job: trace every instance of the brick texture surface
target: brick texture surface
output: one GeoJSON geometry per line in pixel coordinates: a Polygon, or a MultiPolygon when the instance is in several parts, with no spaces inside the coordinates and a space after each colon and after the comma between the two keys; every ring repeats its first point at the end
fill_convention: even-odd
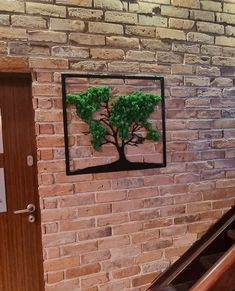
{"type": "MultiPolygon", "coordinates": [[[[76,290],[104,291],[145,290],[153,278],[173,262],[235,202],[235,92],[234,88],[235,62],[235,5],[233,1],[197,0],[140,0],[136,1],[106,0],[13,0],[0,2],[0,71],[34,71],[33,91],[33,102],[35,110],[35,125],[37,136],[39,193],[42,217],[42,240],[44,257],[45,291],[76,290]],[[61,71],[141,73],[153,73],[165,77],[166,83],[165,89],[167,112],[167,154],[168,164],[166,168],[124,172],[66,176],[63,139],[63,124],[60,76],[61,71]]],[[[85,146],[79,153],[82,158],[89,157],[91,149],[85,146]]],[[[86,131],[84,124],[80,124],[77,129],[86,131]]],[[[89,141],[84,139],[84,146],[89,141]]]]}

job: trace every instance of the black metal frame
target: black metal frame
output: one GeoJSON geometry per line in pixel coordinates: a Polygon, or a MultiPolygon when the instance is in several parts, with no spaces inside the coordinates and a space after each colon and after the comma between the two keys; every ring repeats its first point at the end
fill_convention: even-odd
{"type": "Polygon", "coordinates": [[[88,173],[109,172],[122,171],[143,169],[156,168],[166,167],[166,135],[165,112],[165,108],[164,85],[164,78],[153,75],[143,75],[121,74],[108,74],[76,73],[62,73],[61,76],[62,87],[63,109],[64,138],[65,148],[66,175],[86,174],[88,173]],[[163,161],[162,163],[132,163],[127,167],[109,167],[110,164],[100,166],[96,166],[70,171],[70,163],[68,135],[67,111],[66,98],[66,78],[75,78],[84,78],[117,79],[129,79],[152,80],[159,80],[161,87],[161,98],[162,96],[161,105],[162,123],[162,127],[163,161]]]}

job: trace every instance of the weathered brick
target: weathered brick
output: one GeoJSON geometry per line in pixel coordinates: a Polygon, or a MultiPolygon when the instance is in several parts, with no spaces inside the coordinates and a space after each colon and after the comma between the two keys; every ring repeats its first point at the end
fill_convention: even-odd
{"type": "Polygon", "coordinates": [[[222,55],[222,48],[218,46],[208,45],[202,45],[201,48],[201,52],[202,54],[213,55],[222,55]]]}
{"type": "Polygon", "coordinates": [[[171,69],[172,70],[172,74],[182,74],[184,75],[191,74],[193,73],[192,68],[192,66],[190,65],[184,65],[176,64],[172,64],[171,69]]]}
{"type": "Polygon", "coordinates": [[[72,265],[68,266],[70,269],[67,269],[65,273],[66,279],[69,279],[74,278],[79,276],[83,276],[91,274],[97,273],[99,272],[101,268],[99,264],[97,263],[93,264],[91,264],[84,266],[78,267],[74,266],[75,268],[70,268],[72,267],[73,267],[72,265]]]}
{"type": "Polygon", "coordinates": [[[221,45],[234,47],[235,45],[235,38],[231,37],[221,36],[216,36],[215,39],[215,44],[217,45],[221,45]]]}
{"type": "Polygon", "coordinates": [[[235,24],[235,20],[233,15],[224,13],[216,13],[216,22],[223,23],[231,24],[233,25],[235,24]]]}
{"type": "Polygon", "coordinates": [[[82,61],[78,62],[71,62],[70,65],[71,68],[76,70],[87,71],[106,71],[107,69],[107,65],[105,61],[82,61]]]}
{"type": "Polygon", "coordinates": [[[178,18],[185,18],[187,19],[189,15],[189,11],[188,9],[175,7],[170,6],[166,6],[162,5],[161,8],[161,15],[165,16],[176,17],[176,14],[178,18]]]}
{"type": "Polygon", "coordinates": [[[215,34],[224,34],[224,27],[223,25],[210,23],[210,25],[208,25],[208,22],[197,22],[196,27],[197,25],[197,31],[200,32],[204,32],[208,33],[207,32],[215,34]]]}
{"type": "Polygon", "coordinates": [[[230,3],[224,3],[223,6],[223,12],[228,13],[230,13],[235,14],[235,9],[234,4],[230,3]]]}
{"type": "Polygon", "coordinates": [[[154,27],[142,26],[131,26],[127,25],[125,29],[125,33],[128,35],[140,36],[149,37],[155,37],[155,29],[154,27]]]}
{"type": "Polygon", "coordinates": [[[99,45],[105,45],[105,36],[101,35],[94,35],[82,33],[71,33],[70,36],[70,42],[73,44],[90,45],[88,46],[99,45]]]}
{"type": "Polygon", "coordinates": [[[83,277],[81,280],[81,284],[82,288],[86,288],[87,291],[95,291],[99,290],[95,287],[92,287],[100,284],[104,284],[104,283],[109,281],[108,275],[109,274],[100,272],[98,275],[93,275],[83,279],[83,277]]]}
{"type": "Polygon", "coordinates": [[[171,4],[175,6],[179,6],[191,8],[200,8],[200,4],[199,0],[172,0],[171,4]]]}
{"type": "Polygon", "coordinates": [[[180,40],[186,40],[186,37],[184,32],[183,31],[170,29],[164,28],[157,28],[156,31],[156,37],[161,39],[165,39],[180,40]]]}
{"type": "Polygon", "coordinates": [[[103,15],[103,11],[99,10],[79,8],[68,8],[68,13],[70,17],[81,18],[79,19],[86,20],[97,21],[102,19],[103,15]]]}
{"type": "Polygon", "coordinates": [[[48,16],[59,17],[66,17],[66,8],[63,6],[54,5],[50,4],[36,3],[27,2],[26,5],[26,13],[32,14],[36,14],[48,16]]]}
{"type": "Polygon", "coordinates": [[[149,61],[154,61],[155,59],[155,54],[154,52],[146,51],[127,51],[126,55],[126,59],[128,60],[132,60],[136,61],[134,60],[149,61]]]}
{"type": "Polygon", "coordinates": [[[138,38],[130,38],[118,36],[109,36],[111,37],[106,37],[106,41],[107,45],[111,47],[115,47],[120,48],[118,47],[125,48],[139,48],[139,42],[138,38]]]}
{"type": "Polygon", "coordinates": [[[107,0],[95,0],[94,3],[94,7],[96,8],[100,8],[110,10],[123,10],[123,5],[121,1],[119,0],[115,0],[111,1],[107,0]]]}
{"type": "Polygon", "coordinates": [[[112,72],[122,72],[124,71],[129,72],[139,72],[139,63],[137,62],[119,62],[115,61],[117,62],[112,62],[108,64],[108,70],[112,72]]]}
{"type": "Polygon", "coordinates": [[[64,69],[68,68],[68,60],[64,59],[56,58],[50,58],[46,59],[42,58],[38,58],[34,57],[35,58],[30,58],[29,63],[30,67],[33,68],[51,68],[49,69],[58,68],[64,69]]]}
{"type": "Polygon", "coordinates": [[[210,64],[210,57],[208,56],[201,56],[189,54],[185,54],[184,59],[185,59],[185,63],[188,64],[201,64],[203,65],[210,64]]]}
{"type": "Polygon", "coordinates": [[[157,60],[159,64],[162,63],[182,63],[183,61],[183,57],[181,55],[170,52],[158,52],[157,55],[157,60]]]}
{"type": "Polygon", "coordinates": [[[31,45],[26,43],[18,42],[10,42],[9,45],[9,50],[11,54],[26,55],[47,55],[49,56],[50,54],[49,47],[45,45],[46,46],[40,45],[31,45]]]}
{"type": "Polygon", "coordinates": [[[2,54],[6,54],[7,52],[8,46],[6,42],[1,42],[0,40],[0,53],[2,54]]]}
{"type": "Polygon", "coordinates": [[[200,49],[200,46],[197,44],[190,44],[173,43],[173,51],[179,52],[190,53],[199,53],[200,49]]]}
{"type": "Polygon", "coordinates": [[[139,15],[139,24],[141,25],[152,26],[163,27],[167,27],[167,18],[158,16],[139,15]]]}
{"type": "Polygon", "coordinates": [[[193,27],[195,23],[196,22],[192,20],[180,19],[174,18],[170,18],[169,21],[169,27],[172,28],[183,30],[191,30],[193,27]]]}
{"type": "Polygon", "coordinates": [[[109,22],[122,23],[133,24],[137,24],[137,14],[130,13],[114,12],[109,11],[105,12],[105,21],[109,22]]]}
{"type": "Polygon", "coordinates": [[[210,79],[207,77],[187,77],[189,76],[185,77],[184,82],[186,86],[208,86],[210,82],[210,79]]]}
{"type": "Polygon", "coordinates": [[[29,36],[28,36],[30,41],[46,42],[59,43],[64,43],[67,41],[67,37],[66,33],[61,32],[47,31],[42,31],[38,30],[36,31],[30,31],[28,32],[29,36]]]}
{"type": "Polygon", "coordinates": [[[144,49],[154,50],[158,50],[169,51],[171,48],[171,44],[167,42],[164,42],[160,40],[146,39],[141,39],[141,45],[142,45],[144,49]]]}
{"type": "Polygon", "coordinates": [[[16,26],[20,27],[40,29],[41,28],[46,28],[47,26],[47,22],[43,17],[39,17],[22,15],[12,15],[11,18],[12,22],[12,26],[16,26]]]}
{"type": "Polygon", "coordinates": [[[214,37],[210,35],[205,34],[196,32],[189,32],[187,35],[187,40],[190,41],[194,42],[203,43],[213,44],[214,42],[214,37]]]}
{"type": "Polygon", "coordinates": [[[95,48],[91,48],[90,51],[91,58],[98,59],[112,60],[119,59],[123,59],[124,57],[124,51],[120,49],[105,49],[95,48]]]}
{"type": "Polygon", "coordinates": [[[27,38],[26,29],[19,28],[7,27],[0,27],[0,33],[2,41],[4,39],[22,40],[26,40],[27,38]]]}
{"type": "Polygon", "coordinates": [[[85,48],[82,48],[70,46],[56,46],[52,47],[52,56],[59,57],[67,57],[74,58],[85,59],[89,57],[89,50],[85,48]]]}
{"type": "Polygon", "coordinates": [[[80,32],[84,31],[85,25],[83,21],[77,20],[65,19],[51,18],[50,21],[50,26],[51,30],[68,31],[73,31],[80,32]]]}
{"type": "Polygon", "coordinates": [[[111,24],[103,23],[89,22],[88,26],[90,34],[91,33],[108,34],[123,34],[123,26],[119,24],[111,24]]]}
{"type": "Polygon", "coordinates": [[[191,10],[190,13],[190,18],[192,19],[199,20],[203,20],[213,22],[215,21],[215,14],[214,12],[210,12],[198,10],[191,10]]]}
{"type": "Polygon", "coordinates": [[[235,36],[235,28],[232,26],[226,26],[225,29],[226,35],[233,36],[235,36]]]}
{"type": "Polygon", "coordinates": [[[222,11],[222,4],[221,2],[209,1],[201,1],[201,7],[203,10],[214,11],[222,11]]]}
{"type": "Polygon", "coordinates": [[[197,75],[208,76],[220,76],[220,69],[216,67],[203,67],[197,66],[196,71],[197,75]]]}
{"type": "Polygon", "coordinates": [[[163,74],[169,74],[171,70],[170,66],[163,65],[151,64],[140,64],[140,71],[143,72],[147,72],[145,73],[149,72],[163,74]]]}
{"type": "Polygon", "coordinates": [[[212,57],[212,63],[213,65],[226,66],[235,66],[235,59],[231,57],[226,57],[214,56],[216,57],[212,57]]]}
{"type": "Polygon", "coordinates": [[[12,0],[14,1],[1,1],[0,6],[0,11],[9,12],[16,12],[23,13],[25,12],[24,3],[20,1],[16,1],[12,0]]]}
{"type": "Polygon", "coordinates": [[[61,4],[71,6],[71,5],[74,6],[91,7],[92,7],[92,0],[56,0],[56,4],[61,4]]]}
{"type": "Polygon", "coordinates": [[[7,15],[0,15],[0,23],[1,27],[3,25],[9,26],[10,24],[10,17],[7,15]]]}

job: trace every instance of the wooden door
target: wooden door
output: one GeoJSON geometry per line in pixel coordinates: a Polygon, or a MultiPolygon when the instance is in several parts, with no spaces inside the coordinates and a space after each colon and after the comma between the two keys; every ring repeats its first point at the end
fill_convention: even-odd
{"type": "MultiPolygon", "coordinates": [[[[0,73],[0,104],[2,123],[2,131],[3,149],[0,148],[0,170],[4,172],[5,177],[6,203],[7,209],[1,206],[0,221],[0,291],[43,291],[42,251],[41,242],[40,219],[37,186],[36,151],[35,142],[34,125],[31,90],[31,78],[30,74],[4,74],[0,73]],[[31,215],[35,216],[36,222],[28,222],[30,213],[25,213],[15,214],[14,212],[18,210],[26,209],[28,204],[34,204],[36,209],[31,215]]],[[[5,189],[1,189],[0,198],[3,206],[4,200],[3,193],[5,189]]]]}

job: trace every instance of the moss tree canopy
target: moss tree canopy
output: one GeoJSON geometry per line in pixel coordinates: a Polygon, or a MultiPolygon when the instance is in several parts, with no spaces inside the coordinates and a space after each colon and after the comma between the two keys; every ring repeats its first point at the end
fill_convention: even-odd
{"type": "Polygon", "coordinates": [[[111,88],[103,86],[101,87],[90,87],[87,91],[79,93],[80,94],[70,94],[72,93],[67,94],[67,102],[71,104],[75,104],[77,112],[77,115],[85,122],[89,124],[92,118],[93,113],[97,112],[99,109],[102,102],[108,102],[110,98],[111,94],[111,88]]]}
{"type": "Polygon", "coordinates": [[[137,91],[130,94],[131,95],[117,97],[113,104],[111,114],[109,120],[111,125],[114,125],[119,130],[118,133],[119,137],[124,140],[130,137],[130,131],[129,133],[130,126],[134,123],[136,123],[143,127],[147,130],[147,134],[150,129],[152,129],[150,123],[146,122],[152,112],[154,112],[155,106],[161,101],[161,97],[155,94],[147,93],[141,91],[137,91]]]}
{"type": "Polygon", "coordinates": [[[148,121],[150,114],[154,112],[156,105],[161,101],[161,97],[156,94],[139,91],[134,92],[128,95],[116,97],[111,104],[111,88],[104,86],[99,86],[95,87],[90,87],[87,91],[76,94],[67,93],[67,102],[76,106],[77,115],[85,122],[89,125],[89,131],[92,137],[92,146],[97,150],[104,144],[110,143],[116,146],[119,153],[121,148],[124,152],[124,145],[137,145],[148,139],[156,141],[160,139],[160,134],[158,130],[153,128],[151,124],[148,121]],[[141,129],[145,129],[147,135],[143,136],[140,132],[141,129]],[[94,113],[100,112],[100,118],[94,118],[94,113]]]}

